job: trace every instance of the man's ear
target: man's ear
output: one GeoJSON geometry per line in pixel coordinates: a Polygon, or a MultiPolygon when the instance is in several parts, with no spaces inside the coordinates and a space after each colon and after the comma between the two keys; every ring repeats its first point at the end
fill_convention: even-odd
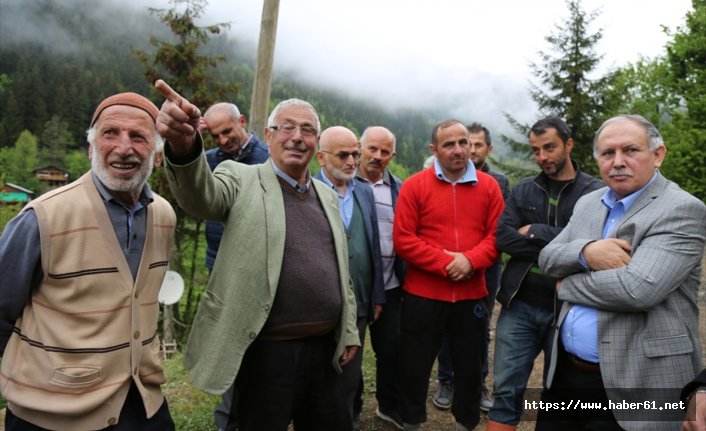
{"type": "Polygon", "coordinates": [[[164,152],[162,151],[160,151],[156,153],[154,159],[154,168],[158,168],[162,163],[164,159],[164,152]]]}

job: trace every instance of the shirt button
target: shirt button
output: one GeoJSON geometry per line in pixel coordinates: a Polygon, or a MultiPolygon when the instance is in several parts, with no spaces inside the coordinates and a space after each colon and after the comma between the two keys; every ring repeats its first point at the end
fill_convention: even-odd
{"type": "Polygon", "coordinates": [[[249,333],[249,338],[251,339],[255,339],[256,335],[254,332],[250,332],[252,333],[249,333]]]}
{"type": "Polygon", "coordinates": [[[140,337],[140,333],[139,331],[135,331],[133,335],[135,339],[138,339],[140,337]]]}
{"type": "Polygon", "coordinates": [[[136,291],[135,290],[134,297],[135,298],[137,299],[139,297],[139,293],[136,291]]]}

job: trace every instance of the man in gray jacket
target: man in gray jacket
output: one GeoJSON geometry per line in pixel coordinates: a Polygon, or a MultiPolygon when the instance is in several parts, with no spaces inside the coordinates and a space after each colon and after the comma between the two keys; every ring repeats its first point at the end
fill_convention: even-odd
{"type": "Polygon", "coordinates": [[[537,429],[543,431],[566,430],[679,430],[683,419],[683,409],[668,407],[679,404],[681,388],[701,369],[697,298],[706,233],[706,205],[662,176],[658,170],[665,158],[666,149],[659,131],[648,121],[639,115],[623,115],[608,120],[599,129],[594,140],[594,154],[602,177],[608,187],[585,196],[579,201],[569,224],[540,254],[539,265],[544,272],[558,279],[556,289],[563,304],[556,328],[546,386],[542,401],[560,404],[578,400],[608,407],[587,413],[581,409],[539,411],[537,429]]]}

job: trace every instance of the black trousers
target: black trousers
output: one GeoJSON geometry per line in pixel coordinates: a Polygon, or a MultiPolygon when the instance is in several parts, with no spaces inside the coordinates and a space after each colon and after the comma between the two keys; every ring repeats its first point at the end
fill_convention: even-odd
{"type": "Polygon", "coordinates": [[[401,321],[401,381],[402,405],[401,414],[405,423],[414,424],[426,422],[426,402],[430,375],[434,361],[440,348],[443,335],[447,334],[449,338],[452,363],[454,371],[454,398],[451,410],[456,421],[472,430],[480,421],[481,375],[481,366],[484,338],[485,320],[487,312],[483,299],[458,301],[454,303],[428,299],[406,293],[403,299],[401,321]]]}
{"type": "MultiPolygon", "coordinates": [[[[120,414],[118,424],[104,428],[100,431],[175,431],[175,425],[171,417],[166,399],[153,417],[146,419],[146,413],[142,399],[134,383],[130,387],[127,397],[120,414]]],[[[47,429],[34,425],[15,416],[9,409],[6,409],[5,426],[5,431],[48,431],[47,429]]]]}
{"type": "MultiPolygon", "coordinates": [[[[573,405],[578,402],[589,403],[600,403],[604,406],[608,406],[608,399],[602,379],[601,374],[592,373],[573,365],[567,353],[559,341],[557,367],[551,389],[546,389],[542,392],[541,401],[559,406],[566,406],[573,405]]],[[[536,431],[562,431],[566,430],[579,431],[622,431],[611,410],[598,410],[552,409],[538,410],[537,417],[536,431]]]]}
{"type": "Polygon", "coordinates": [[[238,403],[233,406],[237,411],[240,431],[286,431],[291,420],[296,431],[350,431],[352,426],[343,391],[342,378],[333,368],[332,361],[335,350],[335,344],[332,335],[282,341],[255,340],[245,353],[235,384],[235,388],[239,395],[238,403]]]}

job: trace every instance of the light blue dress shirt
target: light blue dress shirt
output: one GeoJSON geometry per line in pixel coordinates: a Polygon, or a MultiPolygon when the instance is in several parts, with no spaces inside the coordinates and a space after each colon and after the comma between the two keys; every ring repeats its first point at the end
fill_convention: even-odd
{"type": "MultiPolygon", "coordinates": [[[[598,309],[580,304],[574,304],[569,311],[562,324],[561,331],[561,339],[564,347],[567,352],[589,362],[599,363],[597,326],[598,322],[598,309]]],[[[616,225],[649,185],[657,178],[657,171],[651,180],[639,190],[618,201],[614,191],[609,188],[600,200],[608,210],[602,233],[602,239],[607,238],[616,225]]],[[[579,257],[579,262],[588,269],[588,266],[582,254],[579,257]]]]}
{"type": "Polygon", "coordinates": [[[339,210],[345,227],[348,228],[351,220],[354,206],[353,197],[353,190],[355,186],[355,182],[354,179],[349,180],[344,195],[341,196],[337,188],[328,178],[322,168],[321,175],[324,183],[335,191],[339,199],[339,210]]]}

